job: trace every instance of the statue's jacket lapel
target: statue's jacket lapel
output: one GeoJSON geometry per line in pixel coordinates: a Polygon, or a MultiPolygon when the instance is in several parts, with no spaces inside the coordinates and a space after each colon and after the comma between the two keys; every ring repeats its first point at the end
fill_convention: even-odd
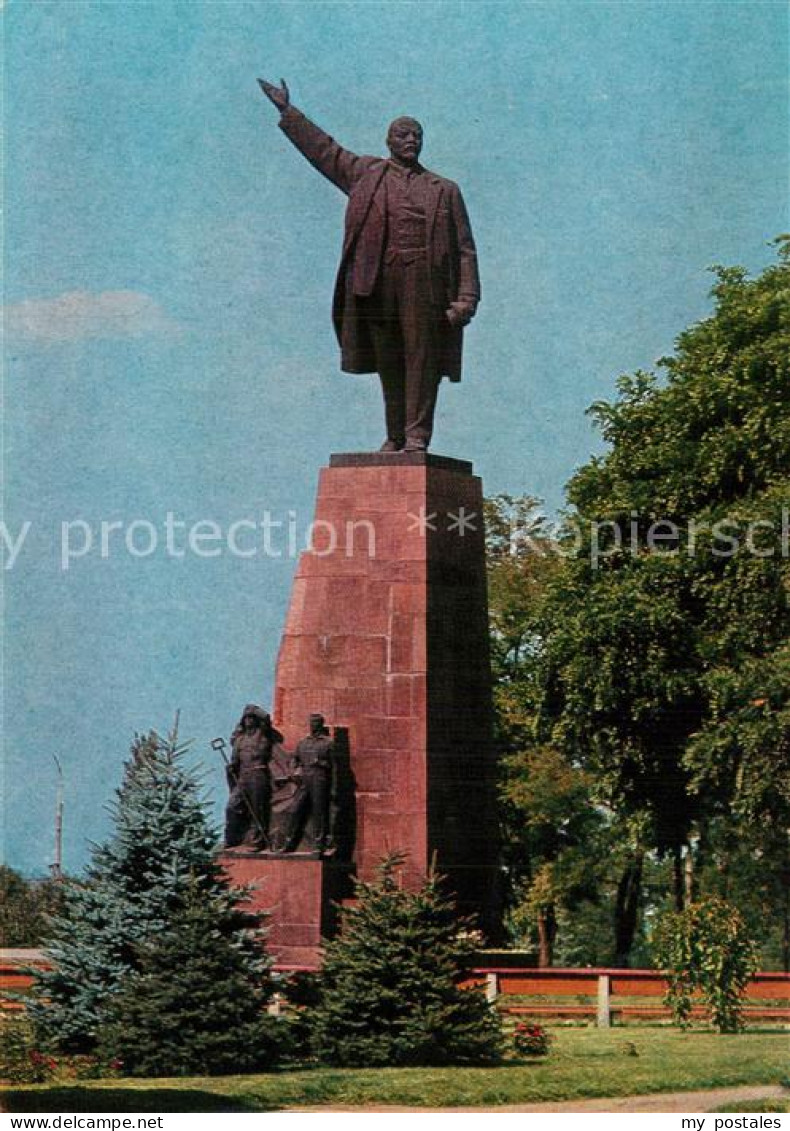
{"type": "MultiPolygon", "coordinates": [[[[355,294],[362,296],[371,294],[379,272],[386,231],[386,176],[388,161],[369,157],[370,163],[353,186],[349,194],[341,269],[344,273],[353,257],[353,289],[355,294]]],[[[446,232],[441,231],[449,222],[449,211],[443,207],[445,181],[426,170],[427,191],[426,222],[429,264],[440,266],[449,249],[446,232]],[[437,232],[437,220],[444,216],[445,225],[439,225],[441,246],[434,248],[434,237],[437,232]]]]}

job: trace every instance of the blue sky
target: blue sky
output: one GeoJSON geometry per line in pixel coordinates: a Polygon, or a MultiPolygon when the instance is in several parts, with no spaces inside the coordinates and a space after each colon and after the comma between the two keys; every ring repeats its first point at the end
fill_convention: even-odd
{"type": "Polygon", "coordinates": [[[333,451],[374,449],[383,439],[377,380],[340,374],[329,311],[345,200],[292,150],[255,83],[256,76],[288,79],[295,104],[356,152],[381,153],[387,123],[401,112],[418,116],[425,126],[424,164],[461,183],[477,239],[484,299],[467,337],[463,383],[442,388],[433,450],[473,461],[487,492],[534,493],[556,509],[569,475],[599,447],[584,409],[612,392],[617,374],[651,366],[684,327],[708,312],[711,263],[739,263],[756,272],[774,258],[766,242],[788,227],[787,6],[774,2],[460,3],[81,2],[9,1],[5,7],[6,186],[5,518],[11,537],[31,523],[13,567],[4,571],[5,860],[29,873],[41,872],[51,860],[55,752],[66,773],[66,866],[76,870],[108,827],[105,810],[134,730],[167,726],[176,709],[203,762],[218,817],[225,792],[207,740],[228,731],[246,700],[268,703],[294,560],[155,553],[135,558],[122,541],[130,523],[217,522],[274,517],[308,525],[318,471],[333,451]],[[59,545],[64,521],[78,550],[90,529],[94,544],[63,570],[59,545]],[[97,541],[101,521],[123,524],[108,535],[107,557],[97,541]]]}

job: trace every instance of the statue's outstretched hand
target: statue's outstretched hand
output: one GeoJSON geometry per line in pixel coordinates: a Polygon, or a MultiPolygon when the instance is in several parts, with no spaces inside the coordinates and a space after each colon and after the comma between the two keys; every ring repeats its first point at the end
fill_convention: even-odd
{"type": "Polygon", "coordinates": [[[276,107],[282,112],[290,105],[290,94],[286,83],[284,79],[280,80],[281,86],[277,86],[265,80],[259,78],[258,82],[263,92],[276,107]]]}

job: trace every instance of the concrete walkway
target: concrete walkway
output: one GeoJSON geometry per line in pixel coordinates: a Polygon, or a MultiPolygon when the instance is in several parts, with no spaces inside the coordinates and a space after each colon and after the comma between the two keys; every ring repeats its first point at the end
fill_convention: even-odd
{"type": "Polygon", "coordinates": [[[764,1086],[734,1087],[676,1093],[661,1093],[620,1097],[492,1107],[425,1108],[390,1105],[293,1107],[286,1110],[294,1112],[360,1112],[395,1113],[400,1112],[423,1113],[434,1111],[454,1112],[528,1113],[595,1112],[618,1113],[704,1113],[729,1103],[780,1098],[790,1102],[790,1092],[780,1086],[764,1086]]]}

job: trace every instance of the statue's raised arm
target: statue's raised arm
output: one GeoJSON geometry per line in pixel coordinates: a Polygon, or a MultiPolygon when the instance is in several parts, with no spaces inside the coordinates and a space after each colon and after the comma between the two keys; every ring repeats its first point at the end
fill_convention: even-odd
{"type": "Polygon", "coordinates": [[[349,194],[353,186],[373,159],[361,157],[339,145],[336,141],[312,122],[292,104],[288,87],[283,78],[279,87],[262,79],[257,80],[264,94],[280,111],[280,127],[289,139],[314,167],[345,193],[349,194]]]}

